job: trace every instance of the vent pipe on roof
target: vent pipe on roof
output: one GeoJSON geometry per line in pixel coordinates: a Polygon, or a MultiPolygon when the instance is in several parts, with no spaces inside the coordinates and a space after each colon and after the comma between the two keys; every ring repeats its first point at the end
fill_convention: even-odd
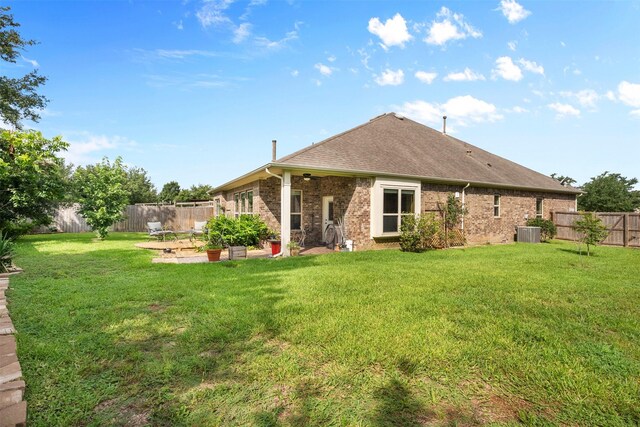
{"type": "Polygon", "coordinates": [[[274,140],[272,140],[272,162],[275,162],[277,157],[276,154],[276,148],[277,142],[274,138],[274,140]]]}
{"type": "Polygon", "coordinates": [[[447,116],[445,116],[447,115],[443,116],[443,132],[441,133],[446,134],[446,122],[447,116]]]}

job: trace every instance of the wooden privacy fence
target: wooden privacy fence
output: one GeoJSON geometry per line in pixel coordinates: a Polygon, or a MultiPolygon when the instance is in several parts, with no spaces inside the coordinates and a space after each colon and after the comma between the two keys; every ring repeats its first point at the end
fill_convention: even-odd
{"type": "MultiPolygon", "coordinates": [[[[607,237],[602,242],[602,244],[609,245],[629,247],[640,247],[640,213],[606,213],[596,212],[595,215],[600,218],[607,229],[608,233],[607,237]]],[[[575,221],[580,219],[582,215],[577,212],[552,212],[552,219],[557,228],[558,233],[556,238],[577,241],[580,236],[573,228],[575,221]]]]}
{"type": "MultiPolygon", "coordinates": [[[[147,222],[160,221],[163,225],[177,231],[193,229],[195,221],[204,221],[214,216],[215,207],[209,206],[189,206],[179,207],[168,205],[155,206],[135,205],[128,205],[125,210],[125,219],[115,224],[111,229],[118,232],[147,232],[147,222]]],[[[82,232],[91,231],[85,220],[77,211],[77,205],[59,209],[54,217],[52,225],[56,227],[58,231],[67,232],[82,232]]]]}

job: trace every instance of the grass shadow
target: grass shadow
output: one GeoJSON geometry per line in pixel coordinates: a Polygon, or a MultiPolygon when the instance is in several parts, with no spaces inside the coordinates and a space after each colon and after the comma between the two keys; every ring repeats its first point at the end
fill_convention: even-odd
{"type": "Polygon", "coordinates": [[[423,426],[436,416],[435,412],[424,407],[414,396],[407,386],[397,378],[392,378],[387,384],[377,390],[375,394],[378,404],[372,421],[374,426],[385,427],[399,426],[408,427],[414,427],[423,426]]]}

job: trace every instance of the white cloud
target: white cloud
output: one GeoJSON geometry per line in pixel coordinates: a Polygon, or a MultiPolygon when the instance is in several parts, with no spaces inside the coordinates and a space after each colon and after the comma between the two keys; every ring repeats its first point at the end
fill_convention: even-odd
{"type": "Polygon", "coordinates": [[[495,78],[498,76],[506,80],[515,81],[520,81],[523,77],[521,69],[515,64],[513,62],[511,58],[505,56],[497,59],[496,62],[496,68],[492,72],[493,77],[495,78]]]}
{"type": "Polygon", "coordinates": [[[279,40],[273,41],[265,37],[255,37],[255,45],[262,47],[272,50],[278,50],[283,48],[291,41],[298,39],[298,31],[300,23],[296,21],[294,30],[287,32],[283,38],[279,40]]]}
{"type": "Polygon", "coordinates": [[[586,89],[576,92],[565,91],[559,92],[561,96],[577,100],[580,105],[585,108],[592,110],[596,109],[596,104],[600,97],[596,91],[591,89],[586,89]]]}
{"type": "Polygon", "coordinates": [[[415,77],[422,82],[427,84],[431,84],[434,81],[438,74],[434,72],[417,71],[415,74],[415,77]]]}
{"type": "Polygon", "coordinates": [[[380,76],[376,76],[375,81],[378,85],[383,86],[389,85],[396,86],[402,84],[404,81],[404,72],[399,68],[396,72],[390,69],[386,69],[380,76]]]}
{"type": "Polygon", "coordinates": [[[509,41],[507,44],[508,48],[512,51],[515,51],[517,48],[517,41],[509,41]]]}
{"type": "Polygon", "coordinates": [[[292,70],[291,72],[291,76],[296,77],[300,76],[299,75],[299,71],[297,70],[292,70]]]}
{"type": "Polygon", "coordinates": [[[241,24],[234,30],[233,42],[236,44],[242,43],[245,40],[251,35],[251,30],[252,26],[250,23],[246,22],[241,24]]]}
{"type": "Polygon", "coordinates": [[[359,49],[358,52],[361,58],[361,62],[365,68],[366,69],[370,71],[372,71],[372,69],[369,65],[368,63],[371,56],[365,49],[359,49]]]}
{"type": "Polygon", "coordinates": [[[529,110],[519,106],[516,106],[511,109],[512,112],[520,114],[529,112],[529,110]]]}
{"type": "Polygon", "coordinates": [[[535,62],[527,60],[523,58],[522,58],[518,60],[518,62],[525,70],[536,74],[544,75],[544,69],[542,65],[539,65],[535,62]]]}
{"type": "Polygon", "coordinates": [[[181,20],[177,21],[179,22],[174,22],[173,25],[179,30],[183,30],[184,28],[183,21],[181,20]]]}
{"type": "Polygon", "coordinates": [[[62,139],[70,143],[67,151],[62,154],[66,161],[72,163],[77,166],[94,163],[114,150],[122,151],[123,150],[131,150],[138,146],[136,142],[125,137],[117,136],[95,135],[88,132],[71,132],[62,139]]]}
{"type": "Polygon", "coordinates": [[[326,59],[330,62],[335,62],[337,59],[335,55],[331,55],[326,59]]]}
{"type": "Polygon", "coordinates": [[[389,19],[383,24],[378,17],[371,18],[368,24],[368,31],[377,36],[382,40],[381,46],[386,50],[392,46],[399,46],[403,48],[406,42],[412,39],[412,36],[408,32],[405,19],[398,13],[393,18],[389,19]]]}
{"type": "Polygon", "coordinates": [[[524,19],[529,16],[531,12],[527,10],[521,5],[514,0],[501,0],[499,8],[496,10],[500,10],[507,19],[510,24],[514,24],[524,19]]]}
{"type": "Polygon", "coordinates": [[[39,63],[35,60],[26,58],[27,57],[22,56],[21,57],[25,62],[29,63],[32,67],[37,68],[39,67],[39,63]]]}
{"type": "Polygon", "coordinates": [[[331,76],[334,70],[334,68],[328,66],[321,63],[314,64],[314,68],[318,70],[322,75],[327,77],[331,76]]]}
{"type": "Polygon", "coordinates": [[[443,6],[437,14],[437,19],[432,22],[428,32],[428,36],[424,39],[425,43],[442,46],[452,40],[466,39],[467,37],[478,38],[482,37],[482,33],[466,22],[462,14],[454,13],[447,8],[443,6]]]}
{"type": "Polygon", "coordinates": [[[604,96],[606,98],[610,101],[616,101],[617,99],[615,94],[613,91],[609,90],[609,92],[608,90],[604,96]]]}
{"type": "Polygon", "coordinates": [[[485,78],[482,74],[478,74],[474,72],[469,68],[465,68],[464,72],[451,73],[444,77],[443,81],[470,81],[485,80],[485,78]]]}
{"type": "Polygon", "coordinates": [[[547,106],[552,110],[556,112],[556,118],[560,119],[568,116],[579,117],[581,113],[578,109],[568,104],[556,103],[552,103],[547,106]]]}
{"type": "Polygon", "coordinates": [[[618,86],[618,95],[620,100],[625,104],[636,108],[640,107],[640,84],[636,84],[625,81],[622,81],[618,86]]]}
{"type": "MultiPolygon", "coordinates": [[[[431,103],[420,100],[412,102],[407,102],[397,108],[398,112],[403,115],[436,128],[440,128],[442,121],[442,116],[447,114],[449,123],[460,126],[467,126],[471,123],[475,123],[494,122],[503,119],[503,115],[499,114],[495,105],[491,104],[468,95],[451,98],[443,104],[431,103]]],[[[454,132],[454,127],[448,126],[448,132],[454,132]]]]}
{"type": "Polygon", "coordinates": [[[224,12],[235,0],[214,0],[206,2],[196,13],[196,16],[202,27],[206,28],[210,26],[219,26],[225,24],[230,24],[231,20],[226,16],[224,12]]]}
{"type": "Polygon", "coordinates": [[[629,113],[631,116],[640,118],[640,109],[636,110],[633,110],[629,113]]]}

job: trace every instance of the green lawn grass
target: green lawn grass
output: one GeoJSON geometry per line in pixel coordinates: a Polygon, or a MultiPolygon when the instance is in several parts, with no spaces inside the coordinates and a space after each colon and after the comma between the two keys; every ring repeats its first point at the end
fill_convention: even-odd
{"type": "Polygon", "coordinates": [[[341,425],[388,426],[509,424],[548,425],[637,425],[640,421],[640,250],[598,247],[593,257],[578,256],[574,244],[556,241],[547,244],[491,246],[411,254],[392,250],[334,254],[284,259],[184,265],[151,264],[152,253],[132,246],[145,235],[114,233],[105,242],[94,242],[91,234],[32,235],[20,241],[16,261],[26,272],[12,278],[8,305],[18,333],[18,352],[26,382],[29,425],[294,425],[341,425]]]}

